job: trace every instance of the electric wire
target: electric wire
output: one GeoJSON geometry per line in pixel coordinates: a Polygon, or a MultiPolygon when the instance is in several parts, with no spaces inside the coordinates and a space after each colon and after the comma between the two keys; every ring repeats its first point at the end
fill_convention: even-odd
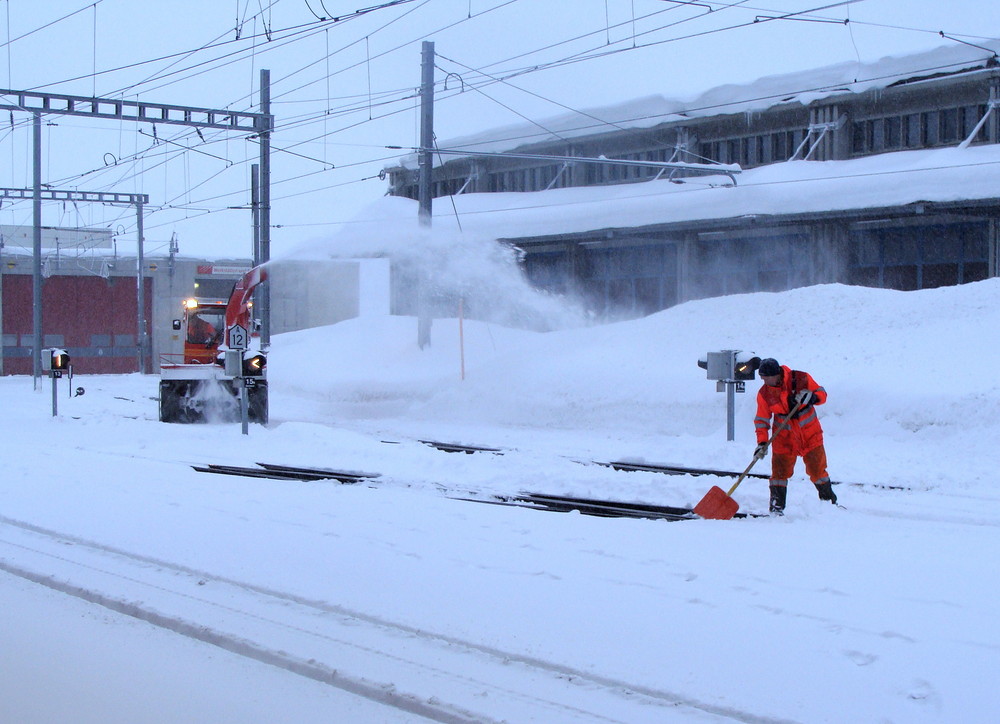
{"type": "MultiPolygon", "coordinates": [[[[344,111],[347,112],[355,112],[353,109],[349,111],[344,111]]],[[[665,42],[671,42],[669,41],[662,41],[665,42]]],[[[823,6],[826,7],[830,7],[828,6],[823,6]]],[[[450,62],[454,62],[456,61],[452,61],[450,62]]],[[[369,120],[373,120],[375,119],[371,119],[369,120]]],[[[312,159],[315,160],[317,159],[312,159]]],[[[402,100],[401,98],[400,100],[402,100]]],[[[89,6],[88,5],[88,7],[89,7],[89,6]]],[[[808,12],[808,11],[807,10],[807,12],[808,12]]],[[[471,16],[471,13],[470,14],[471,16]]],[[[721,30],[721,29],[720,28],[720,30],[721,30]]],[[[15,40],[16,40],[16,39],[15,38],[15,40]]],[[[349,125],[349,127],[350,127],[350,126],[349,125]]]]}
{"type": "MultiPolygon", "coordinates": [[[[168,69],[197,53],[202,51],[207,47],[215,44],[229,33],[228,29],[225,33],[219,35],[214,39],[196,49],[191,50],[175,59],[165,68],[155,72],[150,76],[131,85],[123,89],[116,91],[114,95],[123,94],[149,82],[154,78],[160,77],[168,69]]],[[[281,0],[272,0],[267,7],[268,10],[281,0]]],[[[265,10],[262,8],[260,13],[255,14],[251,19],[255,19],[265,10]]],[[[244,14],[244,23],[246,19],[244,14]]]]}
{"type": "MultiPolygon", "coordinates": [[[[309,174],[305,174],[286,180],[288,181],[297,180],[314,174],[309,174]]],[[[385,161],[397,157],[395,156],[390,156],[380,159],[376,159],[373,161],[385,161]]],[[[226,195],[231,195],[239,193],[245,193],[247,189],[242,189],[226,195]]],[[[809,92],[819,90],[818,87],[801,92],[809,92]]],[[[353,165],[358,165],[362,163],[369,163],[373,160],[367,160],[369,161],[358,162],[358,164],[350,164],[353,165]]],[[[759,97],[759,100],[766,100],[770,97],[759,97]]],[[[276,186],[284,182],[281,180],[275,182],[276,186]]],[[[937,70],[937,68],[928,68],[927,71],[937,70]]],[[[195,203],[202,203],[206,200],[200,200],[195,203]]],[[[163,164],[157,164],[154,168],[158,167],[163,164]]],[[[236,162],[245,164],[247,162],[236,162]]],[[[706,106],[705,109],[710,108],[706,106]]],[[[183,152],[177,152],[178,154],[183,152]]],[[[777,96],[773,96],[772,98],[777,96]]]]}
{"type": "MultiPolygon", "coordinates": [[[[17,37],[12,39],[8,36],[8,40],[0,46],[1,47],[8,47],[13,43],[28,37],[40,31],[44,30],[100,4],[103,0],[93,0],[85,6],[79,9],[47,23],[17,37]]],[[[8,34],[9,32],[9,13],[8,15],[8,34]]]]}
{"type": "MultiPolygon", "coordinates": [[[[607,50],[601,49],[579,52],[562,59],[541,64],[537,64],[521,69],[511,71],[502,76],[502,81],[518,76],[542,71],[628,52],[632,52],[667,44],[758,25],[764,22],[769,22],[840,6],[853,2],[858,0],[843,0],[843,1],[821,6],[807,10],[790,13],[764,21],[753,20],[682,35],[660,40],[650,41],[643,44],[630,47],[607,50]]],[[[648,35],[663,28],[658,28],[640,33],[640,35],[648,35]]]]}
{"type": "MultiPolygon", "coordinates": [[[[96,72],[97,76],[113,74],[121,71],[134,69],[150,64],[191,55],[193,53],[238,42],[241,40],[227,40],[214,45],[208,44],[196,49],[189,49],[149,59],[134,62],[108,69],[101,70],[96,72]]],[[[77,81],[90,79],[94,73],[83,74],[31,87],[24,90],[36,91],[58,85],[65,85],[77,81]]],[[[137,83],[115,91],[105,94],[111,96],[133,90],[137,83]]],[[[296,28],[290,28],[285,30],[293,30],[303,26],[296,26],[296,28]]],[[[228,31],[219,37],[228,36],[228,31]]],[[[272,0],[276,2],[280,0],[272,0]]]]}
{"type": "MultiPolygon", "coordinates": [[[[344,15],[328,19],[314,23],[295,27],[303,29],[287,36],[275,39],[273,34],[266,34],[270,43],[262,48],[246,48],[190,66],[183,70],[190,70],[214,63],[219,64],[180,79],[185,80],[238,62],[241,58],[232,58],[242,53],[271,53],[291,43],[314,37],[318,33],[327,31],[331,25],[356,19],[375,11],[394,7],[418,0],[392,0],[380,4],[360,9],[344,15]]],[[[403,17],[427,5],[432,0],[423,0],[416,8],[412,9],[373,32],[379,32],[403,17]]],[[[277,86],[289,77],[323,61],[312,62],[285,77],[272,79],[272,87],[277,86]]],[[[236,99],[229,104],[233,105],[248,100],[252,94],[248,94],[236,99]]],[[[166,84],[146,89],[145,92],[151,92],[170,84],[166,84]]],[[[350,43],[347,48],[362,41],[357,40],[350,43]]],[[[157,77],[158,80],[174,74],[173,73],[157,77]]],[[[280,94],[276,94],[274,98],[280,98],[280,94]]]]}
{"type": "MultiPolygon", "coordinates": [[[[481,13],[478,15],[482,15],[486,13],[509,4],[511,3],[504,3],[499,6],[497,6],[481,13]]],[[[740,4],[742,3],[733,3],[723,6],[725,8],[729,8],[740,4]]],[[[390,52],[406,45],[403,44],[397,47],[385,52],[390,52]]],[[[741,2],[745,2],[747,0],[741,0],[741,2]]],[[[451,27],[450,25],[445,27],[451,27]]],[[[356,65],[351,67],[354,67],[358,64],[354,64],[356,65]]],[[[663,12],[662,10],[658,12],[663,12]]],[[[511,0],[512,2],[515,0],[511,0]]]]}

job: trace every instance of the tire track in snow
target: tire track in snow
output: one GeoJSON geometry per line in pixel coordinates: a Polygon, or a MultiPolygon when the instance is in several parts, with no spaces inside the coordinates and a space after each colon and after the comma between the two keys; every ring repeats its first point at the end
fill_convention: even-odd
{"type": "Polygon", "coordinates": [[[173,632],[220,648],[235,654],[277,667],[385,705],[435,721],[450,724],[469,724],[486,720],[476,714],[454,710],[433,701],[424,702],[411,695],[397,694],[390,687],[340,673],[336,670],[312,660],[306,661],[286,653],[265,648],[247,639],[216,631],[185,619],[156,612],[137,603],[124,600],[17,566],[0,559],[0,570],[29,581],[173,632]]]}
{"type": "MultiPolygon", "coordinates": [[[[35,536],[27,544],[1,539],[0,543],[34,556],[37,563],[32,567],[0,558],[0,570],[243,656],[266,663],[398,709],[440,722],[491,722],[505,719],[510,705],[522,713],[551,710],[580,721],[661,721],[667,714],[760,724],[784,724],[788,721],[690,699],[681,694],[627,682],[569,666],[472,642],[266,587],[240,581],[1,516],[0,525],[35,536]],[[430,683],[463,688],[465,693],[428,695],[421,676],[414,677],[417,685],[396,684],[349,673],[351,666],[336,667],[293,647],[270,645],[224,629],[235,619],[250,618],[255,626],[278,627],[299,637],[324,639],[340,654],[346,647],[362,653],[361,659],[374,659],[429,674],[430,683]],[[161,611],[141,601],[150,588],[182,599],[182,605],[202,609],[199,617],[161,611]],[[361,628],[380,640],[377,645],[343,636],[346,630],[361,628]],[[473,709],[479,695],[489,709],[504,709],[505,715],[494,720],[473,709]],[[52,563],[59,573],[39,572],[38,559],[52,563]],[[335,630],[336,636],[316,629],[317,616],[335,630]],[[502,667],[497,675],[477,676],[476,669],[502,667]],[[441,653],[459,660],[450,667],[441,660],[441,653]],[[47,544],[58,546],[55,552],[37,549],[47,544]],[[492,692],[470,697],[469,689],[492,692]],[[282,620],[275,620],[275,605],[282,620]],[[199,595],[183,591],[186,586],[199,595]],[[86,582],[70,580],[82,576],[86,582]],[[446,703],[458,698],[462,703],[446,703]]],[[[384,671],[381,665],[364,670],[384,671]]]]}

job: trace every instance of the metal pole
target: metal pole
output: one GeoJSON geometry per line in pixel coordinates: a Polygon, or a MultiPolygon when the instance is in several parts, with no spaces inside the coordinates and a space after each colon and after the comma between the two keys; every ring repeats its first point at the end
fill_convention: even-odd
{"type": "Polygon", "coordinates": [[[138,367],[140,374],[145,374],[147,369],[146,364],[147,334],[145,311],[144,266],[144,234],[143,215],[144,206],[141,200],[136,205],[137,231],[137,268],[136,272],[137,294],[137,345],[138,367]]]}
{"type": "Polygon", "coordinates": [[[727,408],[727,441],[734,441],[735,437],[735,391],[736,381],[726,380],[727,408]]]}
{"type": "Polygon", "coordinates": [[[51,376],[52,406],[52,415],[53,417],[57,416],[57,376],[53,373],[51,376]]]}
{"type": "MultiPolygon", "coordinates": [[[[260,194],[260,164],[251,164],[251,201],[252,223],[253,267],[259,266],[261,262],[260,194]]],[[[254,330],[254,319],[261,319],[259,310],[263,307],[262,301],[263,289],[259,284],[252,296],[254,307],[254,311],[250,316],[249,322],[251,326],[248,331],[252,334],[254,330]]]]}
{"type": "Polygon", "coordinates": [[[435,57],[434,42],[425,40],[422,44],[422,74],[421,93],[418,198],[419,207],[418,218],[422,225],[430,226],[432,217],[432,152],[434,143],[433,120],[434,78],[434,61],[435,57]]]}
{"type": "Polygon", "coordinates": [[[33,117],[33,275],[33,384],[36,391],[40,389],[41,368],[42,330],[42,283],[41,242],[41,112],[34,112],[33,117]]]}
{"type": "MultiPolygon", "coordinates": [[[[434,71],[434,42],[425,40],[422,44],[422,68],[420,126],[420,148],[418,158],[419,175],[418,180],[418,221],[421,226],[430,227],[432,222],[432,172],[434,136],[433,127],[434,71]]],[[[417,277],[417,312],[418,320],[417,339],[418,347],[422,349],[430,345],[432,317],[428,309],[429,304],[425,292],[426,283],[424,279],[417,277]]]]}
{"type": "MultiPolygon", "coordinates": [[[[259,211],[260,255],[259,264],[266,264],[270,259],[270,210],[270,136],[273,124],[273,120],[270,114],[270,72],[266,69],[260,69],[260,111],[262,115],[260,133],[260,206],[259,211]]],[[[270,291],[268,283],[260,287],[261,351],[269,350],[270,340],[270,291]]]]}
{"type": "Polygon", "coordinates": [[[248,392],[245,378],[240,377],[236,379],[241,389],[240,397],[241,411],[241,430],[243,435],[248,435],[248,392]]]}
{"type": "Polygon", "coordinates": [[[259,164],[252,164],[251,169],[251,200],[252,222],[253,262],[253,266],[258,266],[260,262],[260,189],[259,164]]]}

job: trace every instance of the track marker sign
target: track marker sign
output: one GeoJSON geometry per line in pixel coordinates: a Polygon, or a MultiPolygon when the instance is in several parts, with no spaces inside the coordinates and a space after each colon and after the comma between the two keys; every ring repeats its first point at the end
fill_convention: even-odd
{"type": "Polygon", "coordinates": [[[232,349],[244,350],[248,349],[249,335],[247,328],[239,324],[234,324],[228,328],[228,347],[232,349]]]}

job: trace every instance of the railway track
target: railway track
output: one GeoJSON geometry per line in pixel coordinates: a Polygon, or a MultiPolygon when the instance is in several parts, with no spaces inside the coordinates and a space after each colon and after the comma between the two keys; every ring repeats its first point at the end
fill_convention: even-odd
{"type": "MultiPolygon", "coordinates": [[[[448,497],[469,502],[518,507],[554,512],[574,512],[601,517],[623,517],[677,521],[700,519],[691,508],[627,501],[605,500],[526,491],[516,495],[495,495],[478,492],[450,490],[445,486],[438,486],[448,497]]],[[[381,474],[258,462],[255,467],[212,464],[191,466],[199,472],[273,479],[306,481],[333,480],[343,483],[354,483],[377,480],[381,474]]],[[[617,461],[609,462],[574,460],[582,465],[596,465],[623,472],[649,472],[670,475],[705,476],[718,479],[737,478],[741,474],[734,471],[696,467],[617,461]]],[[[503,448],[474,446],[420,439],[420,443],[448,453],[505,455],[503,448]]],[[[838,482],[834,484],[905,490],[909,489],[898,486],[838,482]]],[[[769,475],[749,472],[746,477],[766,480],[769,475]]],[[[736,513],[735,518],[760,517],[764,514],[736,513]]],[[[386,443],[399,444],[395,440],[386,443]]]]}

